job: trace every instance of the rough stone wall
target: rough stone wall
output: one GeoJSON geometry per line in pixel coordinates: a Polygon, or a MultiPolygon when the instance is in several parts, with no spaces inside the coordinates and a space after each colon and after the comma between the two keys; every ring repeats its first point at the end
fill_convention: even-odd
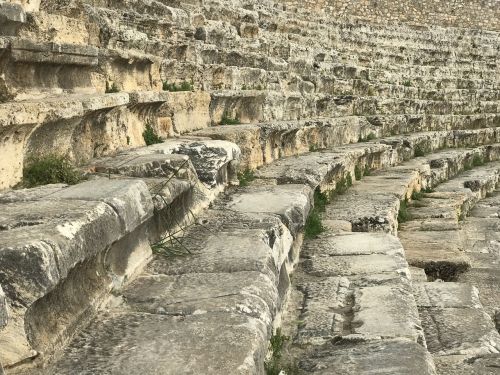
{"type": "Polygon", "coordinates": [[[320,11],[338,17],[355,17],[368,22],[383,23],[404,23],[426,25],[436,25],[446,27],[461,27],[496,31],[500,30],[500,0],[494,0],[396,0],[288,0],[280,0],[289,5],[302,8],[308,8],[313,11],[320,11]]]}

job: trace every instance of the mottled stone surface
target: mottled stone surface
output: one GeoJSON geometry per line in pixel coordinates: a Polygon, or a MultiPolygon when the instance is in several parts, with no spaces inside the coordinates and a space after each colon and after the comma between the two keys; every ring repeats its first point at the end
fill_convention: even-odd
{"type": "Polygon", "coordinates": [[[267,328],[258,320],[241,314],[229,313],[204,313],[187,317],[137,313],[120,313],[104,315],[94,322],[73,340],[72,344],[63,352],[60,362],[43,370],[31,372],[42,374],[117,374],[142,374],[146,373],[167,374],[189,374],[193,373],[214,374],[228,373],[243,374],[260,374],[263,370],[263,363],[266,352],[267,328]]]}
{"type": "Polygon", "coordinates": [[[396,340],[378,340],[362,342],[356,342],[341,344],[327,345],[312,355],[310,359],[305,360],[300,364],[301,368],[310,373],[317,374],[337,374],[341,375],[362,374],[418,374],[436,374],[432,358],[422,346],[410,340],[398,339],[396,340]]]}

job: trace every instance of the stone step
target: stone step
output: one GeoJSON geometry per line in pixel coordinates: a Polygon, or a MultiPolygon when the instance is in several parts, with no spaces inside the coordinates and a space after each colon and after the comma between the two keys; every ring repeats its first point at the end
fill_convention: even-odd
{"type": "MultiPolygon", "coordinates": [[[[272,305],[264,306],[260,316],[268,333],[271,329],[273,317],[277,315],[286,296],[290,281],[288,276],[297,260],[301,229],[305,223],[312,201],[312,189],[321,183],[322,179],[331,178],[326,174],[318,174],[318,180],[309,187],[302,185],[255,186],[247,188],[214,206],[199,222],[183,239],[181,249],[187,249],[194,254],[189,258],[167,259],[159,255],[149,264],[143,277],[133,288],[145,288],[147,284],[154,295],[157,277],[153,275],[165,275],[165,280],[182,275],[204,274],[208,276],[217,274],[240,273],[249,277],[256,273],[262,274],[265,280],[271,281],[270,287],[277,289],[279,297],[272,305]],[[261,249],[255,249],[258,243],[261,249]]],[[[345,169],[351,165],[352,160],[388,149],[387,145],[369,146],[345,147],[334,154],[341,158],[334,164],[345,169]]],[[[231,314],[248,312],[244,308],[239,312],[231,307],[218,297],[212,306],[213,314],[228,313],[227,309],[233,309],[231,314]]],[[[146,308],[143,304],[132,303],[127,308],[128,298],[111,312],[113,316],[128,312],[146,308]]],[[[78,340],[83,337],[95,337],[92,332],[84,330],[67,350],[62,357],[83,355],[82,351],[76,349],[78,340]]],[[[138,154],[139,160],[126,156],[123,161],[132,162],[132,174],[141,165],[150,165],[150,159],[141,160],[145,155],[138,154]]],[[[206,310],[209,306],[205,300],[194,301],[184,310],[193,312],[206,310]]],[[[129,173],[127,165],[121,166],[121,158],[113,172],[129,173]]],[[[155,161],[174,159],[178,156],[155,154],[155,161]]],[[[266,353],[265,339],[258,347],[252,346],[260,353],[266,353]]],[[[63,367],[68,365],[58,361],[55,365],[59,372],[64,373],[63,367]]],[[[183,349],[179,358],[187,359],[191,352],[183,349]]],[[[107,320],[101,314],[95,324],[104,324],[107,320]]],[[[252,366],[261,366],[263,357],[259,356],[252,366]]],[[[138,333],[135,343],[145,339],[142,333],[138,333]]],[[[165,149],[153,145],[152,150],[168,150],[167,144],[165,149]]],[[[99,337],[95,339],[105,345],[105,339],[99,337]]],[[[101,370],[112,364],[103,364],[101,370]]],[[[252,330],[253,334],[260,335],[257,331],[252,330]]],[[[251,285],[252,278],[246,285],[251,285]]],[[[375,308],[367,305],[367,309],[375,308]]],[[[207,293],[213,288],[209,287],[207,293]]]]}
{"type": "Polygon", "coordinates": [[[182,240],[182,245],[192,253],[191,257],[173,259],[157,256],[148,266],[145,273],[124,290],[120,301],[106,314],[102,314],[69,345],[56,362],[40,373],[69,373],[74,370],[73,362],[82,356],[87,357],[85,368],[100,372],[115,371],[117,356],[125,355],[132,360],[135,355],[144,359],[121,363],[131,374],[143,371],[146,364],[153,371],[161,371],[162,373],[200,371],[211,374],[231,372],[242,373],[261,373],[267,348],[267,342],[273,322],[285,298],[289,283],[288,274],[297,255],[293,237],[298,237],[310,209],[311,189],[302,185],[281,186],[256,186],[241,190],[217,204],[201,218],[202,225],[195,226],[182,240]],[[151,327],[163,325],[162,331],[177,345],[170,345],[159,336],[154,340],[157,346],[144,357],[142,342],[147,342],[157,335],[151,327]],[[120,350],[112,357],[102,356],[97,352],[87,352],[85,342],[103,350],[118,339],[120,350]],[[159,354],[170,359],[168,363],[150,360],[159,354]],[[234,340],[238,341],[239,350],[226,351],[234,340]],[[131,331],[127,324],[136,321],[140,329],[131,331]],[[213,363],[209,366],[200,367],[203,356],[213,363]],[[262,203],[269,202],[271,197],[282,197],[270,206],[262,203]],[[203,330],[204,339],[198,340],[199,329],[203,330]],[[120,330],[127,335],[115,336],[120,330]],[[201,359],[192,362],[193,356],[201,359]],[[197,345],[189,345],[194,340],[197,345]],[[116,324],[123,328],[116,329],[116,324]]]}
{"type": "Polygon", "coordinates": [[[0,260],[4,273],[0,282],[5,290],[9,307],[10,324],[0,334],[0,343],[9,349],[0,352],[1,362],[8,367],[37,355],[39,351],[49,354],[57,350],[108,301],[110,292],[119,290],[142,269],[151,257],[150,242],[155,243],[163,238],[165,231],[178,231],[180,226],[190,225],[196,215],[235,177],[236,169],[228,165],[238,162],[239,150],[236,145],[221,141],[194,141],[184,140],[139,149],[110,158],[95,161],[93,171],[107,176],[103,178],[97,175],[90,180],[71,187],[63,185],[49,185],[45,187],[8,192],[0,196],[4,214],[1,220],[0,260]],[[190,157],[200,172],[204,185],[199,182],[197,171],[191,162],[190,157]]]}
{"type": "Polygon", "coordinates": [[[354,341],[338,344],[329,344],[321,348],[310,357],[301,361],[300,368],[312,374],[325,375],[334,373],[340,375],[386,373],[400,373],[434,375],[436,371],[430,354],[420,345],[410,340],[400,339],[393,340],[354,341]]]}
{"type": "Polygon", "coordinates": [[[414,285],[418,307],[427,342],[427,347],[434,357],[438,370],[445,369],[451,367],[468,369],[475,365],[477,359],[489,360],[493,354],[498,360],[500,349],[500,337],[489,315],[485,313],[480,302],[477,289],[467,284],[435,282],[414,285]],[[473,357],[473,361],[466,360],[473,357]]]}
{"type": "Polygon", "coordinates": [[[467,171],[449,181],[439,185],[436,189],[436,193],[426,194],[423,201],[414,202],[409,210],[410,223],[403,226],[400,237],[407,252],[407,257],[410,264],[425,269],[427,274],[437,278],[443,278],[447,280],[456,280],[458,276],[470,267],[470,261],[465,254],[466,245],[460,231],[459,221],[464,219],[474,205],[488,194],[494,191],[499,181],[499,164],[495,162],[485,166],[481,166],[471,171],[467,171]],[[448,214],[443,213],[442,204],[449,204],[448,214]],[[431,202],[437,202],[438,208],[431,202]],[[430,223],[426,220],[433,219],[430,223]]]}

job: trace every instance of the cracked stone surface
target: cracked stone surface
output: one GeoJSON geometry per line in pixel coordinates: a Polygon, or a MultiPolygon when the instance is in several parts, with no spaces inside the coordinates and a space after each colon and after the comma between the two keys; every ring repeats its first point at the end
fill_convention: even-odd
{"type": "Polygon", "coordinates": [[[313,354],[310,359],[304,360],[299,367],[309,373],[322,375],[333,374],[345,375],[358,374],[387,374],[391,373],[426,374],[437,374],[431,357],[424,347],[410,340],[397,339],[391,340],[357,341],[326,345],[313,354]]]}

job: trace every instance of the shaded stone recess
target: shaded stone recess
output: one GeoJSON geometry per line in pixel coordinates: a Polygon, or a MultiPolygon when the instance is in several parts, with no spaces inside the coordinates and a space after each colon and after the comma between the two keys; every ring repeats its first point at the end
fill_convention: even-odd
{"type": "Polygon", "coordinates": [[[0,374],[265,374],[271,365],[294,368],[300,373],[487,374],[498,365],[500,313],[498,294],[498,186],[500,175],[499,9],[495,1],[400,1],[192,0],[188,1],[110,0],[0,0],[0,374]],[[54,154],[62,157],[86,177],[76,185],[55,184],[28,189],[20,188],[25,168],[34,158],[54,154]],[[270,352],[270,340],[280,327],[287,337],[281,358],[270,352]]]}

